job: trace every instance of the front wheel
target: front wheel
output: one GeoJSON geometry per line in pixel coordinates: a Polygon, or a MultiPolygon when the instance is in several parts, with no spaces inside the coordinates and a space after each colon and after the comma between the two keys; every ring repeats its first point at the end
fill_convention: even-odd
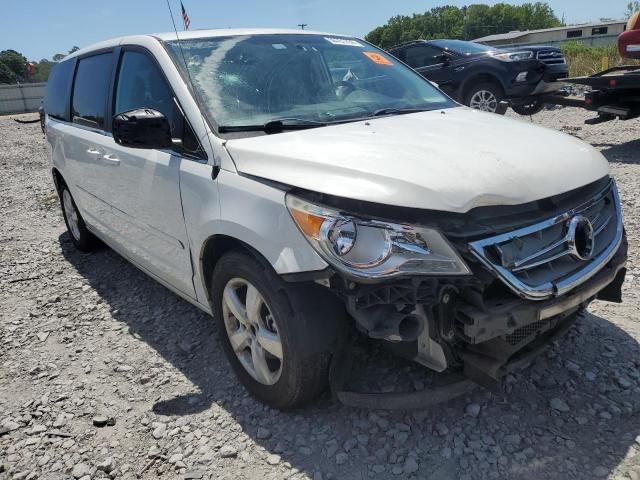
{"type": "Polygon", "coordinates": [[[464,104],[472,108],[491,113],[499,113],[504,114],[504,109],[500,109],[500,103],[504,97],[501,88],[497,85],[493,83],[480,83],[482,84],[473,85],[467,92],[464,99],[464,104]]]}
{"type": "Polygon", "coordinates": [[[325,288],[313,283],[286,283],[263,261],[243,251],[235,251],[222,256],[214,269],[211,291],[214,315],[226,354],[239,379],[253,396],[273,407],[285,409],[302,405],[314,399],[327,385],[329,364],[333,355],[337,354],[343,340],[347,320],[343,307],[325,288]]]}

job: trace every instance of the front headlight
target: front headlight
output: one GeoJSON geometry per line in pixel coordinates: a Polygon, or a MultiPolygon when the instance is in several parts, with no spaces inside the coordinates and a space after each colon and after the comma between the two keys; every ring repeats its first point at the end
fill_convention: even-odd
{"type": "Polygon", "coordinates": [[[465,275],[471,273],[465,263],[439,232],[429,228],[362,219],[348,215],[333,209],[313,204],[292,195],[287,195],[286,204],[296,224],[313,247],[327,262],[338,270],[356,277],[367,278],[380,278],[412,274],[465,275]]]}
{"type": "Polygon", "coordinates": [[[518,52],[507,52],[503,53],[493,54],[493,57],[499,60],[505,61],[512,62],[527,60],[531,59],[534,55],[532,51],[522,51],[518,52]]]}

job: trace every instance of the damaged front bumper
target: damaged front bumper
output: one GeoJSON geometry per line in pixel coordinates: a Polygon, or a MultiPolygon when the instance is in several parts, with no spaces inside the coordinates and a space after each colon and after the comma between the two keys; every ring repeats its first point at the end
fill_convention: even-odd
{"type": "Polygon", "coordinates": [[[328,196],[316,200],[340,212],[349,212],[357,218],[372,218],[384,223],[391,218],[399,225],[410,225],[440,233],[465,267],[463,274],[409,273],[387,277],[364,278],[333,268],[288,280],[293,281],[315,281],[332,290],[343,302],[359,330],[370,338],[378,340],[395,353],[438,372],[454,372],[464,379],[427,392],[387,395],[348,392],[344,377],[350,370],[348,363],[335,358],[331,383],[343,402],[357,406],[380,406],[388,399],[387,408],[416,408],[430,404],[430,398],[446,398],[467,390],[470,383],[493,386],[508,372],[539,354],[564,333],[595,298],[620,303],[627,256],[627,240],[624,231],[620,201],[614,179],[606,176],[587,185],[547,198],[515,206],[485,206],[460,214],[365,204],[328,196]]]}
{"type": "MultiPolygon", "coordinates": [[[[411,279],[381,286],[351,284],[347,286],[350,312],[358,311],[357,304],[368,314],[380,307],[382,312],[389,312],[392,305],[395,312],[409,311],[411,316],[422,321],[416,340],[390,341],[386,343],[390,350],[399,355],[438,371],[450,370],[452,374],[444,377],[442,382],[422,391],[383,393],[355,392],[349,390],[350,361],[341,359],[336,362],[331,383],[338,399],[346,405],[363,408],[402,409],[421,409],[469,393],[477,384],[494,389],[504,375],[524,365],[547,349],[568,330],[588,304],[595,299],[616,302],[621,302],[621,289],[626,273],[627,242],[624,238],[614,257],[599,273],[570,293],[541,302],[512,297],[510,301],[494,301],[482,307],[464,295],[464,291],[479,286],[472,281],[465,285],[458,279],[453,283],[445,279],[411,279]],[[427,303],[408,306],[407,302],[420,301],[427,303]]],[[[355,316],[358,327],[370,336],[381,339],[390,332],[388,324],[369,321],[362,323],[362,315],[355,316]]],[[[403,315],[396,314],[391,317],[395,319],[403,315]]]]}
{"type": "Polygon", "coordinates": [[[621,289],[626,274],[627,242],[625,237],[617,252],[607,265],[589,280],[565,295],[544,301],[530,301],[519,299],[503,304],[489,306],[483,309],[468,305],[461,305],[458,315],[462,320],[460,336],[464,339],[457,351],[466,376],[485,386],[491,386],[507,373],[519,367],[544,351],[573,324],[579,314],[595,299],[621,303],[622,297],[621,289]]]}
{"type": "Polygon", "coordinates": [[[560,209],[555,216],[520,228],[506,229],[494,236],[482,236],[455,242],[474,274],[461,277],[418,276],[377,283],[362,283],[336,276],[332,278],[331,286],[343,299],[359,330],[374,339],[386,340],[387,346],[396,353],[439,372],[452,368],[464,372],[467,378],[486,386],[495,385],[506,373],[528,361],[548,347],[553,340],[565,332],[590,302],[597,298],[620,303],[627,256],[627,241],[622,224],[619,198],[614,181],[604,179],[589,187],[589,200],[565,198],[573,207],[566,208],[560,199],[552,200],[560,209]]]}

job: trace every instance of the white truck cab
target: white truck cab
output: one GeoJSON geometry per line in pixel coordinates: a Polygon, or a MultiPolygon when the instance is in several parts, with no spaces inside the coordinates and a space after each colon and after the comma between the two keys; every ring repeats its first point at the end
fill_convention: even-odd
{"type": "Polygon", "coordinates": [[[83,252],[105,243],[155,279],[215,318],[225,351],[241,381],[253,395],[278,408],[294,407],[316,397],[355,333],[386,343],[396,352],[436,371],[459,370],[478,383],[489,384],[551,343],[595,297],[619,302],[627,249],[618,194],[604,157],[591,146],[562,133],[462,107],[397,59],[359,38],[295,30],[246,29],[193,31],[118,38],[81,49],[57,64],[48,83],[44,106],[52,172],[71,240],[83,252]]]}

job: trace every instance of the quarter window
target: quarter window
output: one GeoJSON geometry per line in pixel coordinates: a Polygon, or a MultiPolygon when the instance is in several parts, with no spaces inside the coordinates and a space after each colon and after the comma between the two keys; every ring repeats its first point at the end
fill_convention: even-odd
{"type": "Polygon", "coordinates": [[[104,129],[104,124],[107,100],[111,78],[112,64],[112,53],[106,53],[80,59],[77,67],[73,92],[72,105],[72,122],[98,129],[104,129]]]}
{"type": "Polygon", "coordinates": [[[68,120],[68,90],[72,73],[73,61],[66,61],[56,64],[51,73],[47,82],[44,103],[45,112],[51,117],[63,120],[68,120]]]}

